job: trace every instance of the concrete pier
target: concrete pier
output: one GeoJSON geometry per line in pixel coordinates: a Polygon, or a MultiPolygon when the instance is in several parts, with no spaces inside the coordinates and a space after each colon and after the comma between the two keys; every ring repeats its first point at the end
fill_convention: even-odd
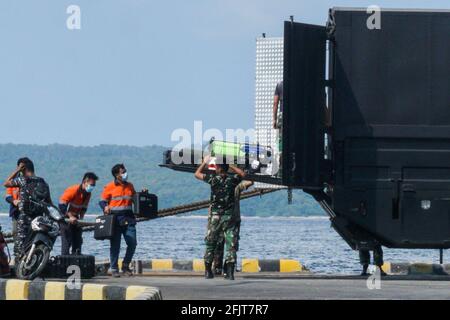
{"type": "Polygon", "coordinates": [[[376,299],[450,299],[450,276],[427,275],[413,276],[390,276],[381,278],[381,288],[369,290],[367,286],[367,278],[356,276],[301,275],[284,275],[279,273],[269,274],[238,274],[235,281],[228,281],[218,277],[209,281],[198,275],[178,274],[172,275],[162,273],[151,276],[138,276],[130,278],[97,277],[89,282],[104,284],[150,286],[159,288],[164,299],[244,299],[376,299]]]}

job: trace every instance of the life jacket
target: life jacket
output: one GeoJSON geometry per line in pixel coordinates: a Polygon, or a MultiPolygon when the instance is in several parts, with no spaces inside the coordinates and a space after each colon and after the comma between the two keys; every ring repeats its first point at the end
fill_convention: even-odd
{"type": "Polygon", "coordinates": [[[68,205],[67,211],[78,215],[82,214],[87,210],[91,195],[89,193],[83,192],[79,184],[70,187],[65,190],[63,194],[60,198],[60,202],[68,205]]]}
{"type": "Polygon", "coordinates": [[[13,200],[18,200],[19,198],[19,190],[21,190],[17,187],[9,187],[8,189],[7,187],[6,193],[7,195],[12,197],[13,200]]]}
{"type": "MultiPolygon", "coordinates": [[[[11,197],[13,201],[18,200],[19,200],[20,196],[20,188],[18,187],[10,187],[6,189],[6,193],[7,197],[11,197]]],[[[12,203],[11,202],[9,213],[10,217],[17,218],[19,214],[19,208],[12,203]]]]}
{"type": "Polygon", "coordinates": [[[129,183],[122,184],[112,181],[104,187],[102,195],[102,200],[107,202],[109,207],[110,207],[112,212],[125,211],[132,210],[133,196],[136,194],[133,184],[129,183]]]}

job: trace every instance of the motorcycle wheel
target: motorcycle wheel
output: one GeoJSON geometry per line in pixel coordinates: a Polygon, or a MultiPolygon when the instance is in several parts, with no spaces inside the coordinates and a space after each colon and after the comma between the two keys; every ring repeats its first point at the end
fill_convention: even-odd
{"type": "Polygon", "coordinates": [[[50,250],[47,246],[43,244],[38,244],[35,248],[33,255],[30,260],[29,264],[26,263],[27,257],[27,253],[22,257],[18,265],[17,276],[20,279],[28,280],[32,280],[39,276],[42,272],[46,266],[49,260],[50,254],[50,250]]]}

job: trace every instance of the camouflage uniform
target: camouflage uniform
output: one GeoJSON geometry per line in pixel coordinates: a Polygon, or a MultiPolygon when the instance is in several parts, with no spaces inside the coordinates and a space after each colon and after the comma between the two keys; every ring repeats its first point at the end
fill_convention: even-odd
{"type": "Polygon", "coordinates": [[[212,264],[214,259],[214,254],[218,243],[223,235],[226,248],[225,262],[230,263],[235,263],[239,231],[240,217],[235,216],[235,191],[236,187],[241,181],[240,175],[227,175],[223,177],[216,174],[208,174],[204,176],[204,181],[211,185],[211,213],[208,219],[208,230],[205,238],[206,250],[204,259],[206,264],[212,264]]]}
{"type": "MultiPolygon", "coordinates": [[[[220,233],[218,239],[216,247],[214,251],[213,265],[214,269],[219,270],[219,273],[223,266],[223,261],[224,251],[225,241],[224,237],[222,233],[220,233]]],[[[238,251],[237,244],[236,246],[236,251],[238,251]]],[[[208,227],[209,229],[209,224],[210,222],[209,220],[208,227]]]]}
{"type": "MultiPolygon", "coordinates": [[[[241,218],[240,211],[240,200],[241,192],[247,190],[251,186],[252,182],[248,181],[243,181],[235,188],[235,192],[234,199],[235,197],[234,212],[235,217],[236,215],[237,227],[237,239],[235,245],[235,250],[237,251],[239,250],[239,246],[241,218]]],[[[224,247],[225,243],[223,235],[221,233],[214,253],[214,267],[222,268],[223,263],[224,247]]],[[[209,224],[211,215],[209,215],[209,224]]]]}
{"type": "MultiPolygon", "coordinates": [[[[223,266],[223,260],[224,242],[224,238],[222,233],[220,233],[218,238],[216,247],[214,251],[213,265],[214,269],[218,269],[221,270],[223,266]]],[[[208,215],[207,230],[207,232],[210,228],[211,218],[211,207],[209,207],[208,215]]]]}
{"type": "MultiPolygon", "coordinates": [[[[23,254],[24,249],[23,247],[31,231],[31,223],[34,218],[43,213],[33,211],[26,200],[23,199],[28,199],[29,195],[27,193],[27,185],[35,183],[37,181],[41,181],[45,184],[47,183],[41,178],[33,176],[31,177],[26,177],[20,176],[12,180],[12,186],[20,188],[19,195],[20,202],[18,206],[19,214],[17,221],[17,230],[16,234],[14,238],[14,247],[15,261],[17,262],[19,257],[23,254]]],[[[46,203],[51,204],[51,199],[49,194],[47,199],[43,199],[46,203]]]]}
{"type": "Polygon", "coordinates": [[[21,255],[22,255],[23,251],[23,245],[31,231],[31,223],[33,219],[29,214],[22,212],[21,212],[17,220],[17,225],[16,229],[17,229],[16,235],[14,238],[14,254],[16,258],[16,262],[21,255]]]}

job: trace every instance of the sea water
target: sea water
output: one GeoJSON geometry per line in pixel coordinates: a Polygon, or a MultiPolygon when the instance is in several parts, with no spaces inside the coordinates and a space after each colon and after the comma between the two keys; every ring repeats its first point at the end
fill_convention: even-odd
{"type": "MultiPolygon", "coordinates": [[[[238,258],[279,259],[294,259],[299,261],[313,272],[332,274],[353,274],[360,271],[358,252],[351,250],[342,238],[331,228],[329,219],[325,216],[310,216],[306,217],[242,217],[241,235],[238,258]]],[[[175,259],[185,259],[202,258],[204,253],[204,238],[206,231],[206,216],[185,215],[181,216],[163,218],[139,223],[137,227],[138,235],[138,244],[135,255],[136,259],[170,258],[175,259]]],[[[438,262],[439,256],[438,250],[415,250],[393,249],[384,248],[386,261],[405,262],[438,262]]],[[[93,237],[93,232],[84,234],[83,253],[95,255],[98,260],[109,257],[109,241],[96,241],[93,237]]],[[[5,214],[0,214],[0,223],[6,233],[11,227],[10,218],[5,214]]],[[[58,239],[53,252],[54,255],[60,254],[60,239],[58,239]]],[[[93,221],[96,216],[86,216],[86,221],[93,221]]],[[[124,253],[125,244],[122,239],[122,257],[124,253]]],[[[445,253],[443,258],[450,256],[445,253]]]]}

